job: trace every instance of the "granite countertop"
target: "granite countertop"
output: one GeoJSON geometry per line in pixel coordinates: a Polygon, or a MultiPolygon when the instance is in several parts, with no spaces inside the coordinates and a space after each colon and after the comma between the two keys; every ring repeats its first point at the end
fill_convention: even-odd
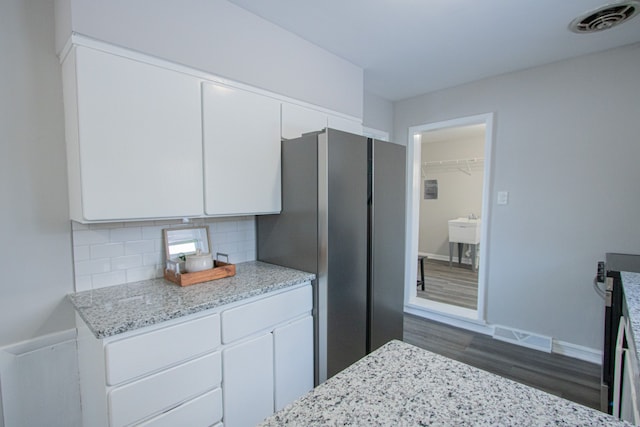
{"type": "Polygon", "coordinates": [[[636,338],[640,332],[640,273],[628,272],[621,272],[624,294],[628,311],[629,323],[631,328],[631,332],[637,357],[636,360],[640,360],[639,346],[636,338]]]}
{"type": "Polygon", "coordinates": [[[235,276],[183,287],[177,285],[162,278],[85,291],[68,295],[76,310],[97,338],[104,338],[231,303],[306,282],[315,279],[314,274],[256,261],[237,264],[235,276]]]}
{"type": "Polygon", "coordinates": [[[433,425],[446,426],[577,426],[616,426],[631,425],[604,413],[419,348],[399,341],[392,341],[330,379],[279,412],[266,419],[261,426],[415,426],[433,425]]]}

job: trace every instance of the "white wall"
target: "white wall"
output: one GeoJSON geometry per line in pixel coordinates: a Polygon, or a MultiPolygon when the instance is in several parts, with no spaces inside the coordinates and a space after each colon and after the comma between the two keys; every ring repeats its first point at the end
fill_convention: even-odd
{"type": "Polygon", "coordinates": [[[65,18],[56,35],[59,51],[71,30],[101,40],[173,61],[333,110],[361,118],[363,106],[363,74],[362,69],[224,0],[140,0],[133,2],[129,0],[58,0],[59,16],[65,18]]]}
{"type": "Polygon", "coordinates": [[[73,310],[64,297],[73,290],[71,246],[71,229],[68,210],[61,79],[60,68],[54,49],[54,9],[51,1],[3,0],[0,4],[0,51],[3,55],[0,88],[0,197],[2,203],[0,210],[0,268],[2,275],[0,286],[0,395],[2,402],[0,413],[0,426],[37,425],[78,426],[80,408],[74,336],[73,310]]]}
{"type": "Polygon", "coordinates": [[[363,121],[363,126],[370,128],[387,132],[390,136],[393,135],[393,130],[394,108],[393,103],[372,93],[366,91],[364,92],[363,121]]]}
{"type": "Polygon", "coordinates": [[[487,281],[487,321],[493,323],[551,336],[566,342],[597,349],[602,347],[603,302],[591,288],[597,262],[609,251],[640,253],[640,229],[638,225],[640,168],[640,144],[637,139],[640,134],[640,85],[637,78],[640,73],[640,43],[630,46],[497,77],[398,102],[395,107],[395,140],[407,142],[407,128],[416,125],[495,111],[494,169],[491,198],[494,207],[490,221],[487,281]],[[496,191],[509,190],[509,205],[496,207],[496,191]]]}
{"type": "Polygon", "coordinates": [[[71,228],[69,220],[60,68],[53,46],[53,3],[46,1],[7,0],[0,2],[0,50],[3,54],[3,73],[0,82],[0,171],[2,184],[0,188],[0,223],[2,239],[0,250],[0,267],[2,274],[0,285],[0,346],[29,339],[40,335],[73,327],[73,311],[65,300],[65,295],[73,291],[71,248],[71,228]]]}

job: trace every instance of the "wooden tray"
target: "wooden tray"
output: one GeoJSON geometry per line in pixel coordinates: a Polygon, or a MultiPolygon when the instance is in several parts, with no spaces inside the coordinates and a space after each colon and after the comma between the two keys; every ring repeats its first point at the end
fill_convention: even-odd
{"type": "Polygon", "coordinates": [[[216,260],[214,262],[214,268],[192,273],[183,273],[176,276],[175,271],[164,269],[164,278],[183,287],[203,282],[234,276],[236,273],[236,265],[216,260]]]}

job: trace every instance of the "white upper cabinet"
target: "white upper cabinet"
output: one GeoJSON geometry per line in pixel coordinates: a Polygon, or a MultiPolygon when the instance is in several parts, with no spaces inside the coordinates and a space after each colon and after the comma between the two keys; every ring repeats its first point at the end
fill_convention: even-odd
{"type": "Polygon", "coordinates": [[[75,46],[63,62],[63,74],[71,214],[71,218],[80,222],[168,217],[198,216],[203,214],[202,127],[201,123],[200,80],[192,76],[145,63],[81,46],[75,46]]]}
{"type": "Polygon", "coordinates": [[[204,82],[202,86],[204,149],[205,213],[209,215],[231,215],[277,213],[281,210],[280,102],[273,98],[248,91],[219,84],[204,82]]]}

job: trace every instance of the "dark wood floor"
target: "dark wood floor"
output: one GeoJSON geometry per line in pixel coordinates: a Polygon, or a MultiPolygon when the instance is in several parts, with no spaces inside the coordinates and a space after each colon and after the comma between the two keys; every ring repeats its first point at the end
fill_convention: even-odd
{"type": "Polygon", "coordinates": [[[478,287],[478,271],[472,271],[470,266],[464,264],[460,266],[454,262],[450,268],[448,262],[430,259],[426,259],[424,264],[425,276],[425,289],[423,292],[419,285],[418,290],[417,297],[448,304],[454,305],[474,310],[477,309],[478,287]]]}
{"type": "Polygon", "coordinates": [[[496,340],[489,336],[453,327],[405,313],[404,322],[404,341],[422,348],[548,392],[593,408],[599,409],[600,378],[600,366],[594,364],[555,354],[551,354],[496,340]]]}

